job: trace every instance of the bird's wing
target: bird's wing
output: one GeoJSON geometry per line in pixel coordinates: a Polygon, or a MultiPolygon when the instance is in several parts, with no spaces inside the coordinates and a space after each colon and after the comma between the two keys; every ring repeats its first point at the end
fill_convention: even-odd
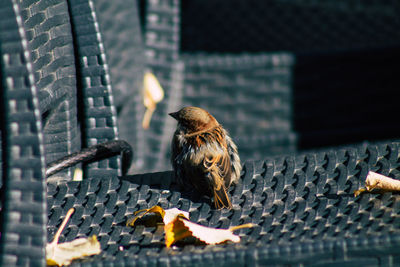
{"type": "Polygon", "coordinates": [[[231,166],[229,154],[225,150],[224,153],[211,156],[209,155],[204,158],[203,164],[204,170],[203,170],[207,177],[212,188],[212,192],[214,197],[214,201],[216,208],[230,208],[232,207],[231,203],[227,194],[227,189],[226,185],[230,184],[231,174],[231,166]]]}
{"type": "Polygon", "coordinates": [[[180,147],[176,131],[175,134],[174,133],[173,138],[171,144],[171,164],[173,165],[173,169],[176,170],[177,166],[177,156],[181,154],[182,150],[182,148],[180,147]]]}
{"type": "Polygon", "coordinates": [[[225,183],[226,187],[229,187],[231,183],[237,183],[240,177],[240,173],[242,168],[241,166],[240,159],[237,149],[237,147],[227,132],[225,130],[226,141],[228,153],[230,156],[230,160],[232,173],[231,178],[228,182],[227,180],[225,181],[230,183],[229,184],[225,183]]]}
{"type": "Polygon", "coordinates": [[[178,183],[182,185],[189,183],[201,193],[205,195],[213,196],[216,208],[230,208],[232,206],[227,193],[227,188],[231,184],[232,174],[231,156],[230,156],[227,145],[222,135],[219,131],[217,136],[212,136],[207,133],[191,136],[190,139],[185,139],[187,146],[183,147],[179,142],[179,138],[175,133],[172,143],[172,162],[178,183]],[[212,140],[216,137],[223,140],[212,140]],[[209,137],[213,137],[210,141],[209,137]]]}
{"type": "Polygon", "coordinates": [[[184,174],[185,170],[183,169],[182,158],[182,147],[179,142],[178,138],[178,131],[176,131],[173,137],[171,145],[171,161],[173,168],[175,176],[176,182],[180,185],[184,187],[187,187],[188,181],[184,178],[184,174]]]}

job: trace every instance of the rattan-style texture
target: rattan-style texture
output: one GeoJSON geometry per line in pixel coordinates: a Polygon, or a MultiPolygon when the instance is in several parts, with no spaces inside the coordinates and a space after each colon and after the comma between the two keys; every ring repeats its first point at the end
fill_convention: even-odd
{"type": "MultiPolygon", "coordinates": [[[[93,2],[85,0],[72,0],[68,2],[71,19],[76,56],[77,66],[78,93],[80,109],[82,145],[88,147],[106,141],[118,138],[116,115],[116,111],[113,101],[109,70],[96,16],[93,2]]],[[[120,163],[116,156],[112,158],[89,164],[85,170],[88,177],[111,177],[117,175],[120,163]]]]}
{"type": "MultiPolygon", "coordinates": [[[[163,58],[165,62],[175,57],[175,62],[183,62],[183,90],[175,93],[180,97],[174,101],[180,106],[197,105],[208,109],[231,133],[233,140],[240,144],[242,159],[254,159],[265,156],[320,147],[354,143],[366,140],[381,140],[395,138],[400,134],[400,127],[391,121],[396,120],[393,100],[398,98],[399,73],[397,67],[399,59],[400,36],[398,32],[400,10],[398,1],[322,1],[284,0],[258,1],[234,0],[229,3],[220,1],[144,1],[145,39],[149,54],[152,58],[163,58]]],[[[149,166],[151,170],[159,171],[168,164],[169,150],[165,149],[163,155],[157,157],[158,165],[149,166]]],[[[174,127],[166,117],[157,117],[157,124],[174,127]]],[[[162,137],[157,136],[163,131],[153,128],[156,141],[150,143],[157,144],[162,137]]],[[[150,148],[154,155],[159,154],[159,145],[150,148]]],[[[172,95],[171,88],[167,88],[167,94],[172,95]]],[[[169,76],[161,72],[163,79],[169,76]]]]}
{"type": "MultiPolygon", "coordinates": [[[[46,163],[49,163],[66,155],[77,151],[80,147],[80,137],[78,127],[76,73],[73,41],[72,37],[71,26],[67,2],[62,0],[48,2],[43,0],[37,1],[25,0],[21,2],[22,15],[24,20],[24,25],[29,43],[29,49],[32,56],[33,67],[35,74],[35,82],[39,92],[40,106],[43,119],[44,129],[44,141],[46,153],[46,163]]],[[[71,170],[65,174],[71,176],[71,170]]]]}
{"type": "Polygon", "coordinates": [[[142,122],[145,110],[143,102],[143,78],[146,67],[146,58],[139,18],[139,13],[138,6],[135,1],[127,1],[119,0],[115,1],[101,0],[96,0],[94,3],[96,13],[108,58],[108,62],[115,103],[117,111],[118,127],[120,138],[128,141],[135,149],[134,160],[131,171],[136,172],[144,169],[145,155],[150,153],[146,144],[146,134],[142,127],[142,122]]]}
{"type": "Polygon", "coordinates": [[[45,247],[46,241],[45,230],[47,213],[46,204],[46,190],[44,176],[44,170],[45,164],[42,128],[37,89],[34,82],[33,70],[26,36],[22,22],[21,11],[18,1],[0,1],[0,56],[1,60],[0,71],[1,82],[0,87],[0,109],[1,135],[2,165],[1,204],[0,229],[1,233],[0,252],[0,266],[43,266],[45,262],[45,247]]]}
{"type": "MultiPolygon", "coordinates": [[[[1,215],[1,266],[45,266],[46,226],[47,218],[45,177],[44,170],[47,161],[51,161],[80,148],[80,143],[85,146],[117,138],[116,116],[112,98],[107,65],[92,2],[88,1],[15,1],[9,0],[1,2],[0,45],[1,59],[1,120],[2,152],[1,215]]],[[[85,174],[91,177],[116,177],[120,169],[118,159],[115,157],[87,166],[85,174]]]]}
{"type": "Polygon", "coordinates": [[[399,194],[389,192],[381,194],[366,193],[354,198],[353,192],[363,186],[365,177],[370,170],[400,179],[400,142],[363,145],[294,156],[281,157],[258,161],[246,162],[239,183],[231,189],[233,210],[213,210],[206,199],[194,199],[176,186],[171,172],[137,175],[121,178],[103,178],[86,180],[82,182],[54,183],[48,184],[48,204],[50,208],[49,227],[49,239],[53,235],[67,210],[73,206],[76,210],[62,240],[71,240],[79,236],[98,235],[102,248],[101,254],[83,262],[75,262],[73,266],[97,266],[100,262],[109,266],[136,266],[140,265],[163,266],[204,266],[251,265],[320,266],[331,264],[350,266],[397,266],[400,262],[400,215],[399,194]],[[256,227],[237,231],[242,238],[241,243],[213,246],[201,246],[188,245],[167,250],[164,244],[163,227],[126,227],[125,223],[135,211],[153,206],[160,205],[164,208],[176,207],[189,212],[191,220],[207,226],[226,228],[245,223],[255,223],[256,227]]]}
{"type": "Polygon", "coordinates": [[[156,170],[161,171],[170,168],[168,152],[170,148],[170,141],[176,125],[175,121],[167,115],[169,113],[175,111],[181,107],[181,101],[183,89],[184,67],[179,55],[180,23],[179,17],[180,13],[179,0],[172,0],[170,1],[146,1],[145,14],[144,18],[145,22],[144,38],[147,58],[147,66],[155,75],[164,89],[165,95],[165,99],[157,105],[157,109],[154,113],[151,123],[149,131],[146,132],[147,140],[146,144],[149,146],[149,152],[145,158],[146,169],[154,171],[156,170]]]}
{"type": "Polygon", "coordinates": [[[293,112],[292,105],[292,68],[295,63],[294,55],[287,53],[258,53],[256,54],[245,54],[237,56],[229,55],[184,55],[183,60],[185,64],[185,79],[183,97],[183,103],[204,108],[216,117],[217,119],[228,131],[237,144],[241,158],[246,160],[263,158],[269,155],[275,155],[296,152],[296,135],[293,128],[292,117],[293,112]]]}
{"type": "Polygon", "coordinates": [[[297,137],[293,130],[292,115],[292,71],[295,60],[294,55],[290,53],[265,53],[236,55],[228,54],[207,54],[203,53],[183,54],[180,45],[180,39],[185,25],[181,25],[181,18],[186,15],[179,12],[185,12],[184,5],[179,1],[145,1],[144,15],[145,23],[145,39],[149,65],[161,81],[167,96],[165,104],[162,103],[156,112],[153,125],[148,134],[148,141],[150,153],[145,162],[149,169],[153,171],[161,171],[169,168],[170,149],[169,145],[172,134],[176,126],[176,122],[170,118],[166,114],[177,110],[184,106],[199,106],[208,110],[230,133],[232,137],[239,147],[241,158],[246,160],[296,151],[297,145],[297,137]],[[179,71],[175,72],[176,81],[171,74],[174,61],[179,67],[179,71]]]}
{"type": "MultiPolygon", "coordinates": [[[[54,123],[60,123],[60,132],[72,133],[74,123],[80,124],[81,144],[86,146],[117,138],[116,113],[111,95],[111,81],[94,5],[91,0],[47,1],[36,2],[8,0],[0,1],[1,104],[1,121],[3,172],[0,258],[3,266],[44,266],[45,228],[47,215],[47,239],[51,240],[69,208],[76,209],[61,238],[60,242],[82,236],[98,235],[102,249],[102,254],[74,262],[71,266],[135,266],[140,265],[163,266],[241,266],[245,265],[318,266],[334,265],[351,266],[400,266],[400,215],[399,194],[390,192],[380,194],[366,193],[358,197],[353,197],[353,191],[360,188],[369,170],[400,179],[400,145],[398,141],[323,150],[304,154],[264,158],[269,152],[253,155],[262,161],[245,161],[239,184],[230,188],[233,210],[212,210],[208,199],[196,197],[178,187],[171,172],[150,173],[117,178],[120,162],[115,158],[88,165],[83,182],[55,180],[47,182],[47,204],[44,171],[46,152],[46,124],[41,125],[42,118],[50,126],[54,123]],[[164,244],[163,227],[124,226],[135,211],[160,204],[164,208],[176,207],[190,212],[191,220],[207,226],[226,228],[245,223],[255,223],[255,228],[236,231],[242,238],[241,243],[212,246],[185,245],[167,250],[164,244]],[[51,119],[51,114],[60,114],[71,127],[51,119]],[[67,110],[66,106],[76,101],[77,119],[67,117],[74,114],[74,108],[67,110]],[[74,50],[72,61],[69,41],[71,36],[74,50]],[[64,80],[68,88],[60,89],[56,86],[64,80]],[[76,79],[76,91],[70,84],[76,79]],[[36,29],[45,37],[35,35],[36,29]]],[[[215,102],[221,106],[220,120],[234,135],[235,140],[250,153],[273,149],[278,141],[286,147],[277,153],[290,152],[295,139],[288,123],[292,119],[287,104],[291,101],[289,88],[293,56],[287,53],[250,55],[217,55],[181,58],[179,47],[179,0],[165,1],[149,1],[145,9],[145,37],[148,65],[161,81],[166,92],[166,99],[158,106],[144,145],[150,149],[142,157],[149,162],[147,169],[167,169],[169,141],[176,122],[166,116],[169,111],[174,111],[189,100],[202,105],[215,98],[212,84],[214,79],[222,81],[216,88],[229,100],[231,86],[254,85],[246,96],[235,90],[244,102],[237,104],[237,114],[227,115],[225,105],[236,105],[229,102],[215,102]],[[277,113],[277,119],[269,119],[263,105],[247,111],[243,108],[247,101],[270,99],[258,95],[262,90],[271,96],[270,108],[277,113]],[[252,135],[242,135],[248,128],[247,122],[243,117],[261,114],[264,122],[256,126],[252,135]],[[191,84],[200,84],[205,101],[196,94],[191,84]],[[269,136],[255,134],[269,126],[275,129],[269,136]],[[232,117],[238,119],[237,128],[230,128],[236,123],[232,117]],[[204,80],[193,74],[200,73],[204,80]]],[[[61,154],[66,153],[66,146],[76,138],[71,134],[69,141],[60,145],[61,154]]],[[[55,157],[58,149],[51,150],[49,145],[49,157],[55,157]]]]}

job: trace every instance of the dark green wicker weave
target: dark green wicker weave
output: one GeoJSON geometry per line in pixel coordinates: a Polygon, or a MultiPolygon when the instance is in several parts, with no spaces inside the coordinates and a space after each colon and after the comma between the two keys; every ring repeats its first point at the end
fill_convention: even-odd
{"type": "Polygon", "coordinates": [[[152,152],[145,161],[150,169],[160,171],[169,167],[169,143],[163,138],[171,133],[175,126],[167,115],[164,105],[169,107],[193,105],[206,108],[223,124],[238,144],[242,160],[249,160],[322,147],[356,143],[366,140],[378,140],[396,138],[400,133],[396,108],[400,83],[398,63],[400,59],[399,2],[395,0],[385,1],[374,0],[361,2],[357,0],[329,1],[275,0],[266,1],[248,0],[214,1],[194,0],[186,1],[141,1],[148,65],[160,79],[166,93],[166,99],[157,110],[147,141],[152,152]],[[173,77],[183,77],[183,91],[178,79],[173,77]],[[157,164],[153,164],[155,156],[157,164]],[[174,68],[178,63],[179,69],[174,68]]]}
{"type": "MultiPolygon", "coordinates": [[[[353,192],[363,186],[367,173],[371,170],[400,180],[400,146],[395,108],[382,105],[373,121],[394,134],[394,140],[347,146],[338,146],[307,152],[297,152],[299,140],[307,140],[316,149],[328,132],[300,126],[322,116],[318,112],[327,102],[317,102],[316,111],[299,113],[298,104],[317,94],[319,90],[301,91],[295,86],[294,73],[299,70],[304,73],[300,86],[314,85],[319,79],[311,75],[313,63],[345,53],[337,50],[322,57],[290,51],[275,52],[252,49],[243,54],[233,54],[236,44],[224,51],[213,48],[196,38],[190,47],[184,41],[189,31],[179,24],[188,18],[189,4],[198,4],[197,9],[203,12],[200,1],[181,3],[177,0],[165,1],[130,1],[78,0],[33,1],[2,0],[0,4],[1,149],[2,155],[0,266],[45,266],[45,243],[51,240],[69,208],[76,209],[61,238],[61,242],[96,234],[101,244],[102,254],[72,262],[72,266],[370,266],[400,266],[400,193],[366,193],[354,198],[353,192]],[[169,163],[169,144],[176,123],[166,114],[188,104],[198,105],[209,109],[231,133],[240,150],[243,161],[243,170],[239,183],[229,189],[233,206],[232,210],[214,210],[207,199],[196,198],[176,185],[169,163]],[[206,226],[224,228],[254,222],[255,228],[238,230],[241,240],[239,244],[175,246],[169,250],[165,248],[163,227],[125,227],[126,220],[136,211],[154,206],[175,207],[189,212],[191,220],[206,226]],[[119,128],[135,151],[135,162],[131,170],[140,174],[121,176],[119,159],[115,157],[84,166],[84,181],[70,181],[71,169],[62,174],[60,178],[47,181],[44,174],[46,163],[82,148],[117,138],[119,128]],[[141,130],[141,121],[144,110],[142,102],[141,77],[146,69],[153,70],[164,87],[167,98],[157,106],[149,131],[141,130]]],[[[318,8],[337,12],[347,18],[355,11],[361,17],[379,14],[376,24],[372,23],[371,32],[386,22],[393,22],[380,37],[373,62],[379,63],[382,54],[392,65],[391,56],[397,57],[396,34],[390,30],[399,21],[395,16],[399,6],[372,1],[364,5],[349,1],[331,1],[295,1],[305,10],[318,8]],[[381,52],[385,42],[384,33],[390,33],[392,48],[381,52]]],[[[269,1],[272,10],[292,10],[294,5],[284,0],[269,1]]],[[[372,94],[375,100],[390,98],[389,103],[398,103],[391,90],[375,90],[383,94],[372,94]]],[[[342,120],[329,113],[323,122],[328,125],[342,120]]],[[[389,77],[396,76],[395,71],[378,64],[389,77]]],[[[338,132],[351,134],[354,129],[345,124],[338,132]]],[[[359,43],[368,43],[369,34],[363,33],[359,43]]],[[[223,1],[215,1],[210,19],[223,1]]],[[[354,113],[367,111],[360,106],[352,109],[354,113]]],[[[265,40],[258,40],[254,47],[265,45],[265,40]]],[[[349,86],[357,83],[359,79],[349,79],[349,86]]],[[[365,132],[373,132],[373,127],[364,127],[365,132]]],[[[389,137],[385,135],[375,135],[376,139],[389,137]]],[[[232,6],[240,4],[240,0],[234,0],[232,6]]],[[[364,52],[356,52],[360,60],[364,52]]],[[[355,94],[348,90],[353,102],[355,94]]],[[[374,74],[372,66],[366,73],[374,74]]],[[[370,87],[364,94],[371,95],[370,87]]]]}
{"type": "MultiPolygon", "coordinates": [[[[109,140],[113,140],[117,138],[116,113],[112,98],[108,70],[105,61],[104,49],[99,36],[92,3],[87,1],[2,1],[0,5],[1,9],[0,44],[1,60],[1,100],[2,171],[1,234],[1,266],[32,266],[45,264],[46,225],[48,209],[46,209],[46,190],[44,172],[45,164],[80,149],[81,145],[85,147],[109,140]]],[[[115,157],[84,166],[86,176],[116,176],[119,172],[119,160],[115,157]]],[[[62,176],[61,180],[71,176],[71,172],[67,171],[67,176],[62,176]]]]}

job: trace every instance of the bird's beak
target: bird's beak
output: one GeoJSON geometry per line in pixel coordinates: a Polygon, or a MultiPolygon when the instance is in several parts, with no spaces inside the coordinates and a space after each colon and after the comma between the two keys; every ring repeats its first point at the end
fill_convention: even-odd
{"type": "Polygon", "coordinates": [[[174,113],[169,113],[170,116],[177,120],[178,116],[178,112],[172,112],[174,113]]]}

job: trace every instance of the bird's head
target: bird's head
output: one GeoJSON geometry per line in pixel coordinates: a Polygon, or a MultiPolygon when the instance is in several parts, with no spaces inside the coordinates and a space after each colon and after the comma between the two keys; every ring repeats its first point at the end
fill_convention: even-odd
{"type": "Polygon", "coordinates": [[[210,114],[205,110],[197,107],[189,107],[185,107],[180,110],[176,112],[170,113],[168,114],[178,121],[178,125],[188,134],[193,133],[200,131],[205,131],[213,128],[219,125],[216,119],[210,114]]]}

